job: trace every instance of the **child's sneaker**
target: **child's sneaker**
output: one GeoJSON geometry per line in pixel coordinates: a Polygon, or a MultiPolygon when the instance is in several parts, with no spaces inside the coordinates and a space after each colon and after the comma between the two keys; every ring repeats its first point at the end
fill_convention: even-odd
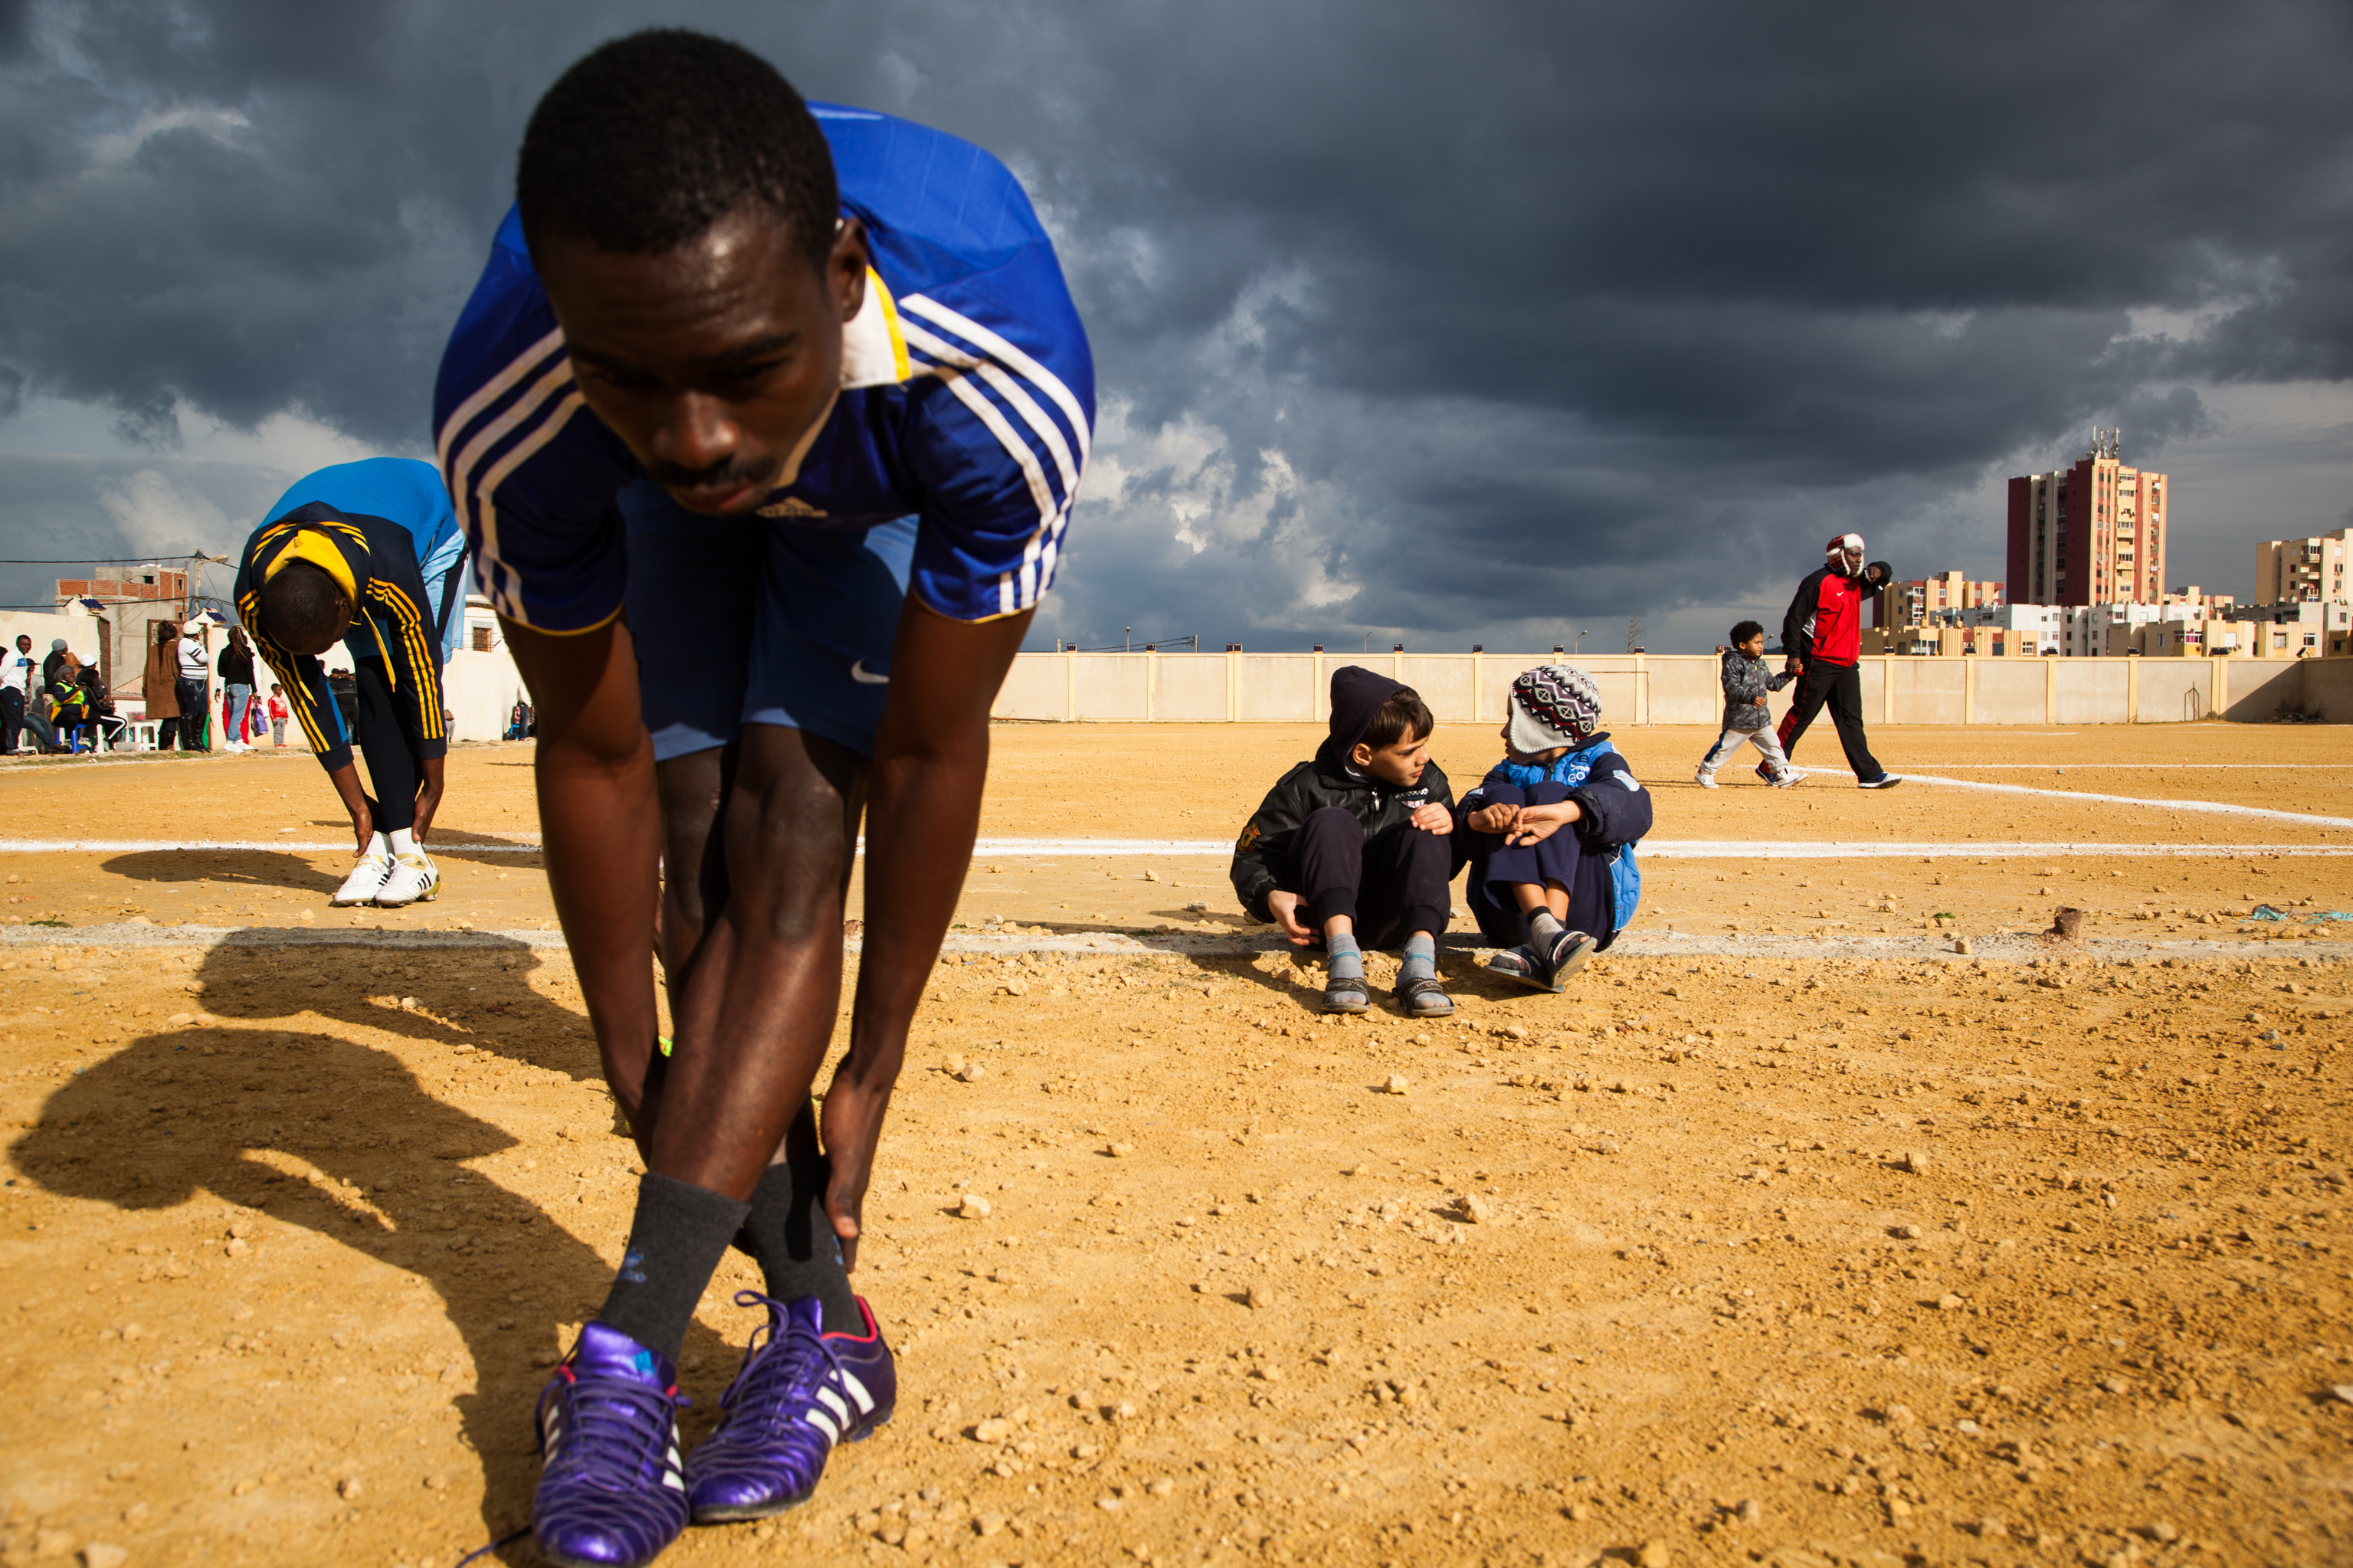
{"type": "Polygon", "coordinates": [[[1719,787],[1712,771],[1704,767],[1697,770],[1694,774],[1694,781],[1700,787],[1707,789],[1715,789],[1719,787]]]}
{"type": "Polygon", "coordinates": [[[1793,766],[1787,769],[1778,776],[1771,780],[1775,788],[1791,788],[1803,782],[1811,775],[1806,771],[1793,766]]]}
{"type": "Polygon", "coordinates": [[[1563,982],[1582,968],[1599,946],[1594,938],[1581,931],[1565,931],[1551,942],[1549,952],[1538,952],[1531,943],[1494,954],[1485,964],[1490,971],[1549,994],[1559,994],[1564,988],[1563,982]]]}

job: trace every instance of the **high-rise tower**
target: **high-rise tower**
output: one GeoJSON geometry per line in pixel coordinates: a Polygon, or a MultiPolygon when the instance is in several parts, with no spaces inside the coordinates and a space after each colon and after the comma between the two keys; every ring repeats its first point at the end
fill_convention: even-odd
{"type": "Polygon", "coordinates": [[[2168,531],[2167,475],[2126,467],[2121,457],[2121,430],[2096,430],[2094,445],[2071,468],[2010,479],[2009,489],[2007,600],[2015,605],[2080,605],[2161,602],[2168,531]]]}

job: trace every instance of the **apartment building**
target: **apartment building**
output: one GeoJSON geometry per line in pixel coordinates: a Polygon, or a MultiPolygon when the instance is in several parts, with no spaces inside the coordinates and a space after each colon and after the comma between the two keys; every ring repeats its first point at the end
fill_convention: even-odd
{"type": "Polygon", "coordinates": [[[2008,596],[2019,603],[2055,605],[2159,602],[2165,570],[2168,512],[2167,475],[2128,467],[2121,458],[2121,431],[2100,429],[2092,447],[2070,468],[2011,479],[2009,485],[2007,579],[2008,596]]]}
{"type": "Polygon", "coordinates": [[[2257,545],[2255,604],[2289,604],[2309,601],[2337,603],[2353,602],[2353,583],[2348,583],[2348,555],[2353,555],[2353,529],[2340,529],[2332,533],[2306,539],[2265,541],[2257,545]]]}
{"type": "Polygon", "coordinates": [[[2002,582],[1968,580],[1957,568],[1928,578],[1893,582],[1872,597],[1870,626],[1878,627],[1897,628],[1929,625],[1936,611],[2000,605],[2004,600],[2002,582]]]}

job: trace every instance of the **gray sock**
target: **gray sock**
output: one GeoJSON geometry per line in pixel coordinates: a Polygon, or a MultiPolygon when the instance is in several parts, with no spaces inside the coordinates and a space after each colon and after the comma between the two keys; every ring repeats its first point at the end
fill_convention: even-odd
{"type": "Polygon", "coordinates": [[[1548,952],[1551,945],[1562,934],[1566,928],[1546,908],[1540,907],[1526,914],[1525,921],[1531,944],[1540,952],[1548,952]]]}
{"type": "Polygon", "coordinates": [[[1405,944],[1403,959],[1398,976],[1399,985],[1418,979],[1436,979],[1434,935],[1425,932],[1416,932],[1405,944]]]}
{"type": "Polygon", "coordinates": [[[731,1240],[750,1212],[750,1206],[717,1193],[649,1172],[641,1177],[634,1219],[620,1269],[596,1321],[675,1362],[696,1308],[731,1240]]]}
{"type": "Polygon", "coordinates": [[[823,1199],[828,1171],[823,1156],[811,1148],[805,1161],[788,1135],[789,1160],[768,1167],[755,1189],[737,1244],[761,1266],[766,1295],[782,1304],[814,1296],[823,1304],[825,1331],[861,1335],[864,1320],[844,1267],[840,1245],[824,1211],[823,1199]]]}
{"type": "Polygon", "coordinates": [[[1362,954],[1353,933],[1339,933],[1327,936],[1327,976],[1331,981],[1347,980],[1361,981],[1364,976],[1362,954]]]}

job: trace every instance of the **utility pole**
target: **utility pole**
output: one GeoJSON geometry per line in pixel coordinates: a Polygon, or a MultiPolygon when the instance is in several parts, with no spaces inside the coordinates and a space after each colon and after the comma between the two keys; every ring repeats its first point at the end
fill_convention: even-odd
{"type": "Polygon", "coordinates": [[[1627,627],[1626,652],[1631,654],[1641,650],[1643,638],[1643,630],[1640,616],[1630,616],[1627,627]]]}

